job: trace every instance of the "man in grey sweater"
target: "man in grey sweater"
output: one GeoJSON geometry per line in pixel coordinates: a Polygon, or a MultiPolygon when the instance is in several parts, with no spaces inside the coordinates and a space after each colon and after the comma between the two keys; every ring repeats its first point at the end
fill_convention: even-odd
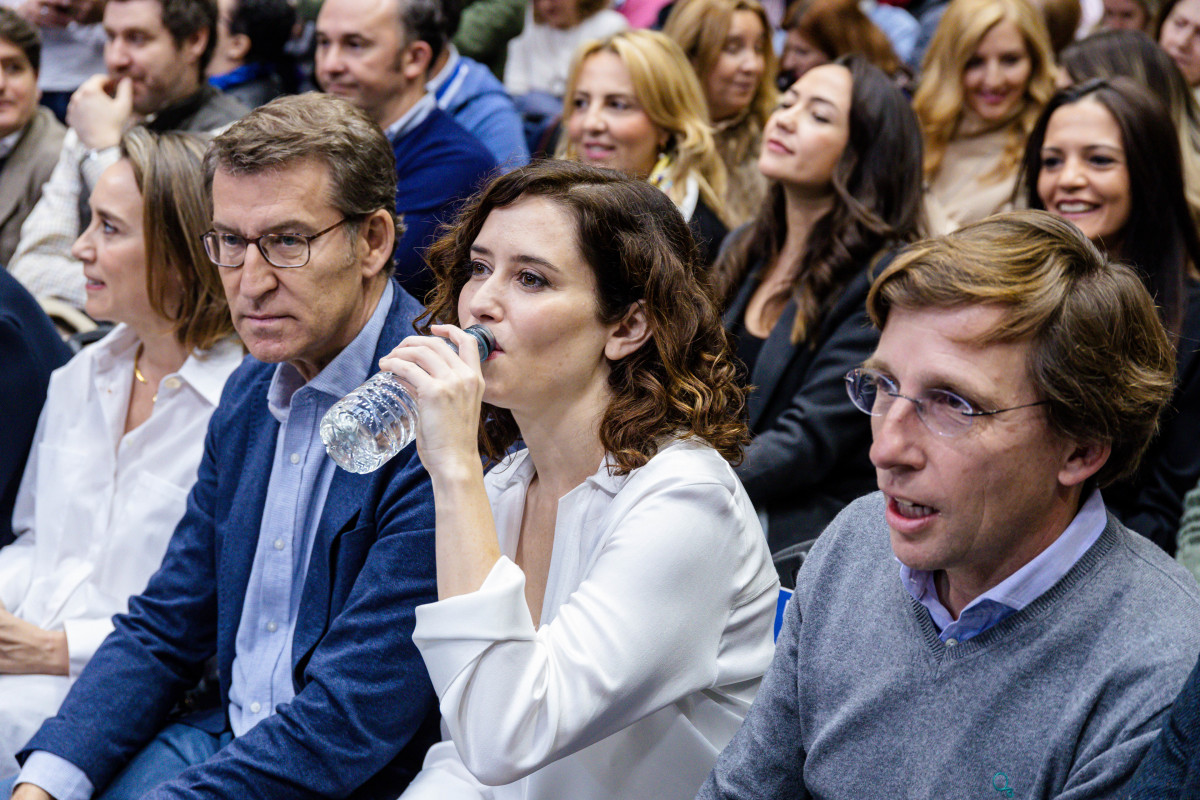
{"type": "Polygon", "coordinates": [[[1133,471],[1172,389],[1173,351],[1148,294],[1133,271],[1109,263],[1071,226],[1043,212],[1021,212],[991,219],[909,249],[878,276],[867,309],[883,333],[873,357],[846,378],[851,400],[872,417],[872,457],[881,491],[851,504],[822,534],[800,573],[770,669],[744,725],[721,755],[699,798],[1113,798],[1131,777],[1200,651],[1200,593],[1193,578],[1152,544],[1106,515],[1099,488],[1133,471]]]}

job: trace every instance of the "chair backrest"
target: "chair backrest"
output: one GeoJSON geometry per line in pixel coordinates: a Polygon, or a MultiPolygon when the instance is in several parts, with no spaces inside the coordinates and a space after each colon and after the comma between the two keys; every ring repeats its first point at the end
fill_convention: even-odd
{"type": "Polygon", "coordinates": [[[786,606],[793,594],[792,590],[785,588],[781,588],[777,599],[777,603],[774,627],[774,639],[777,640],[782,627],[786,606]]]}

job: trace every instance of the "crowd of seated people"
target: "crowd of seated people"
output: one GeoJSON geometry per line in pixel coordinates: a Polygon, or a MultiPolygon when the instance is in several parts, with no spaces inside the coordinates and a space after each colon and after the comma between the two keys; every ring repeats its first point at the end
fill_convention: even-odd
{"type": "Polygon", "coordinates": [[[1200,0],[791,0],[0,0],[0,751],[0,797],[33,800],[165,798],[858,798],[879,796],[1192,797],[1200,784],[1200,0]],[[371,473],[347,472],[326,453],[322,420],[332,405],[380,369],[405,388],[415,442],[371,473]],[[474,324],[492,332],[486,353],[462,330],[474,324]]]}

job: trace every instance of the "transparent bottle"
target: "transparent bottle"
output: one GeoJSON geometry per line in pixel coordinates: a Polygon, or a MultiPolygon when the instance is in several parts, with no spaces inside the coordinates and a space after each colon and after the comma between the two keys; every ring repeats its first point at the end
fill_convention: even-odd
{"type": "MultiPolygon", "coordinates": [[[[343,469],[358,474],[373,472],[401,451],[415,438],[418,413],[415,399],[393,373],[381,371],[333,405],[321,421],[320,435],[330,457],[343,469]]],[[[495,347],[495,339],[492,333],[482,325],[474,325],[464,330],[477,340],[481,360],[485,360],[495,347]]],[[[451,340],[442,338],[456,353],[459,349],[451,340]]]]}

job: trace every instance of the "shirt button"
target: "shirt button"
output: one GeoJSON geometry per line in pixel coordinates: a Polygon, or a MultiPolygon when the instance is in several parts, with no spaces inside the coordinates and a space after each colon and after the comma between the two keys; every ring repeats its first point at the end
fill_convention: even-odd
{"type": "Polygon", "coordinates": [[[261,705],[258,701],[251,703],[250,708],[251,713],[259,713],[261,709],[261,705]]]}
{"type": "Polygon", "coordinates": [[[277,622],[269,622],[266,626],[267,632],[276,632],[278,628],[277,622]]]}
{"type": "Polygon", "coordinates": [[[284,549],[285,544],[283,539],[280,538],[275,540],[273,544],[275,550],[280,550],[284,549]]]}
{"type": "Polygon", "coordinates": [[[947,647],[952,647],[958,644],[958,640],[952,638],[948,638],[945,642],[947,647]]]}
{"type": "Polygon", "coordinates": [[[297,452],[290,455],[290,460],[293,465],[300,463],[300,456],[297,452]]]}
{"type": "Polygon", "coordinates": [[[180,379],[176,377],[168,377],[164,382],[165,387],[172,390],[180,388],[181,383],[180,379]]]}

